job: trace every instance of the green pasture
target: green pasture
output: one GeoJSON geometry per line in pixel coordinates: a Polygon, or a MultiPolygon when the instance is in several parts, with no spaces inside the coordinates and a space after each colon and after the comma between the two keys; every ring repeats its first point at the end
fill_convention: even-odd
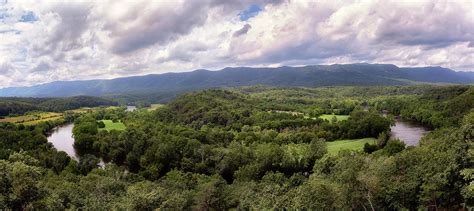
{"type": "Polygon", "coordinates": [[[348,120],[349,116],[350,115],[340,115],[328,114],[324,114],[320,116],[319,117],[319,118],[330,121],[332,121],[333,117],[336,117],[337,121],[341,121],[348,120]]]}
{"type": "Polygon", "coordinates": [[[326,142],[327,144],[327,149],[329,154],[337,154],[339,151],[344,150],[354,150],[359,151],[363,150],[365,143],[374,144],[376,139],[372,138],[362,138],[364,139],[346,140],[339,140],[330,142],[326,142]]]}
{"type": "Polygon", "coordinates": [[[121,122],[115,122],[115,123],[111,120],[100,120],[105,123],[105,128],[99,128],[99,130],[105,130],[109,131],[114,130],[119,130],[117,131],[125,130],[126,128],[126,126],[121,122]]]}

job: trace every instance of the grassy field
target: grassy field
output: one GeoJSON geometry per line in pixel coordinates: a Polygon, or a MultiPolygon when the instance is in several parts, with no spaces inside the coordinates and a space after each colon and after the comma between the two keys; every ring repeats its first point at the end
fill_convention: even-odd
{"type": "MultiPolygon", "coordinates": [[[[349,116],[350,115],[342,115],[328,114],[324,114],[318,117],[324,120],[332,121],[333,117],[336,117],[337,121],[341,121],[348,120],[349,116]]],[[[311,118],[310,116],[303,114],[305,113],[294,111],[285,111],[274,110],[268,112],[286,113],[291,114],[295,116],[302,115],[305,117],[303,118],[311,118]]],[[[311,119],[315,119],[317,118],[313,118],[311,119]]]]}
{"type": "Polygon", "coordinates": [[[68,110],[69,112],[78,113],[90,113],[96,111],[101,108],[110,109],[112,109],[121,108],[117,106],[109,106],[107,107],[85,107],[77,109],[72,110],[68,110]]]}
{"type": "Polygon", "coordinates": [[[165,105],[161,104],[151,104],[149,108],[147,109],[150,111],[155,110],[165,105]]]}
{"type": "MultiPolygon", "coordinates": [[[[50,112],[42,111],[33,111],[20,116],[4,117],[0,117],[0,123],[2,122],[6,122],[19,124],[30,125],[35,125],[42,122],[49,121],[53,121],[58,120],[64,118],[63,113],[50,112]]],[[[97,107],[91,108],[86,107],[78,109],[70,110],[66,112],[81,113],[88,113],[93,112],[97,110],[102,107],[97,107]]],[[[105,108],[108,109],[120,108],[121,107],[115,106],[110,106],[105,108]]],[[[114,127],[119,127],[117,128],[112,128],[120,130],[120,126],[111,126],[114,127]]]]}
{"type": "Polygon", "coordinates": [[[281,113],[285,113],[290,114],[295,116],[300,115],[304,115],[304,113],[295,111],[288,111],[274,110],[270,110],[272,111],[267,111],[270,112],[281,113]]]}
{"type": "Polygon", "coordinates": [[[78,113],[87,113],[92,112],[96,109],[85,107],[83,108],[76,109],[72,110],[69,110],[69,112],[78,113]]]}
{"type": "Polygon", "coordinates": [[[325,114],[318,117],[325,120],[331,121],[334,116],[336,117],[337,121],[341,121],[346,120],[349,118],[349,115],[339,115],[329,114],[325,114]]]}
{"type": "Polygon", "coordinates": [[[99,128],[99,130],[105,130],[109,131],[114,130],[125,130],[126,128],[126,126],[121,122],[117,122],[115,123],[111,120],[100,120],[105,123],[105,128],[99,128]]]}
{"type": "Polygon", "coordinates": [[[363,138],[365,139],[347,140],[340,140],[329,142],[327,142],[327,149],[329,154],[337,154],[339,151],[344,150],[363,150],[364,145],[365,143],[369,143],[371,144],[375,143],[375,139],[373,138],[363,138]]]}
{"type": "Polygon", "coordinates": [[[63,118],[63,116],[61,113],[47,112],[36,112],[32,113],[29,113],[25,115],[14,117],[5,117],[4,119],[0,119],[0,122],[7,122],[20,124],[29,125],[33,125],[37,124],[41,122],[58,120],[59,119],[63,118]]]}

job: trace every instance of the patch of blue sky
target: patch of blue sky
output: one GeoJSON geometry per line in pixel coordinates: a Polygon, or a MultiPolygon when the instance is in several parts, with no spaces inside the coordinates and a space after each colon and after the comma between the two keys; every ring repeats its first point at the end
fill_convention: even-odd
{"type": "Polygon", "coordinates": [[[7,10],[2,8],[0,8],[0,20],[2,20],[8,17],[7,10]]]}
{"type": "Polygon", "coordinates": [[[262,9],[259,5],[253,4],[246,9],[240,12],[238,15],[241,21],[245,21],[249,19],[258,15],[258,14],[262,9]]]}
{"type": "Polygon", "coordinates": [[[38,17],[33,13],[34,12],[28,11],[24,13],[21,17],[19,21],[22,22],[34,22],[38,20],[38,17]]]}

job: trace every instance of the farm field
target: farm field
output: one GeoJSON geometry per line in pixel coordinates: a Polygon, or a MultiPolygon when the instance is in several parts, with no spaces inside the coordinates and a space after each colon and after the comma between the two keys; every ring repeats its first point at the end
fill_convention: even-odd
{"type": "Polygon", "coordinates": [[[327,147],[328,153],[333,154],[333,155],[338,153],[339,151],[344,150],[363,150],[365,143],[374,144],[375,140],[374,138],[362,138],[364,139],[344,140],[339,140],[335,141],[327,142],[327,147]]]}
{"type": "Polygon", "coordinates": [[[319,116],[319,118],[330,121],[332,120],[334,116],[336,117],[337,121],[341,121],[348,120],[349,116],[350,115],[339,115],[329,114],[326,114],[319,116]]]}
{"type": "Polygon", "coordinates": [[[76,109],[70,110],[69,111],[69,112],[78,113],[86,113],[95,111],[94,108],[85,107],[83,108],[76,109]]]}
{"type": "Polygon", "coordinates": [[[69,110],[68,111],[75,113],[88,113],[93,112],[100,108],[112,109],[121,108],[118,106],[110,106],[106,107],[85,107],[77,109],[69,110]]]}
{"type": "MultiPolygon", "coordinates": [[[[36,111],[32,112],[28,112],[24,115],[8,117],[4,117],[0,118],[0,123],[2,122],[6,122],[18,124],[29,125],[34,125],[38,124],[42,122],[59,120],[59,119],[63,118],[63,113],[55,112],[39,111],[36,111]]],[[[85,107],[77,109],[69,110],[65,112],[70,112],[78,114],[89,113],[97,111],[99,107],[85,107]]],[[[108,109],[112,109],[119,108],[121,107],[115,106],[110,106],[104,108],[108,109]]]]}
{"type": "Polygon", "coordinates": [[[109,131],[114,130],[119,130],[117,131],[125,130],[126,128],[126,126],[121,122],[115,122],[115,123],[111,120],[100,120],[105,123],[105,128],[99,128],[99,130],[105,130],[109,131]]]}
{"type": "Polygon", "coordinates": [[[149,111],[155,110],[165,105],[161,104],[151,104],[149,108],[146,109],[149,111]]]}
{"type": "Polygon", "coordinates": [[[6,117],[2,119],[0,119],[0,122],[6,122],[22,124],[27,125],[35,125],[41,122],[58,120],[59,119],[63,118],[63,117],[62,113],[48,112],[34,112],[32,113],[28,113],[25,115],[14,117],[6,117]]]}

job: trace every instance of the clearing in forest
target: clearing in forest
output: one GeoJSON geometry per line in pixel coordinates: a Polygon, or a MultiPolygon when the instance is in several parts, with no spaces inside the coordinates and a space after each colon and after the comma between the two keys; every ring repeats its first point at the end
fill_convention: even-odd
{"type": "Polygon", "coordinates": [[[115,122],[115,123],[111,120],[100,120],[105,123],[105,128],[99,128],[99,130],[105,130],[109,131],[114,130],[119,130],[117,131],[125,130],[126,128],[126,126],[121,122],[115,122]]]}
{"type": "Polygon", "coordinates": [[[329,154],[337,154],[339,151],[344,150],[354,150],[359,151],[363,150],[365,143],[374,144],[376,139],[372,138],[362,138],[364,139],[344,140],[340,140],[328,142],[326,142],[327,148],[329,154]]]}
{"type": "Polygon", "coordinates": [[[340,115],[328,114],[324,114],[318,117],[321,118],[321,119],[330,121],[334,118],[332,117],[336,117],[337,121],[339,121],[348,120],[349,116],[350,115],[340,115]]]}

